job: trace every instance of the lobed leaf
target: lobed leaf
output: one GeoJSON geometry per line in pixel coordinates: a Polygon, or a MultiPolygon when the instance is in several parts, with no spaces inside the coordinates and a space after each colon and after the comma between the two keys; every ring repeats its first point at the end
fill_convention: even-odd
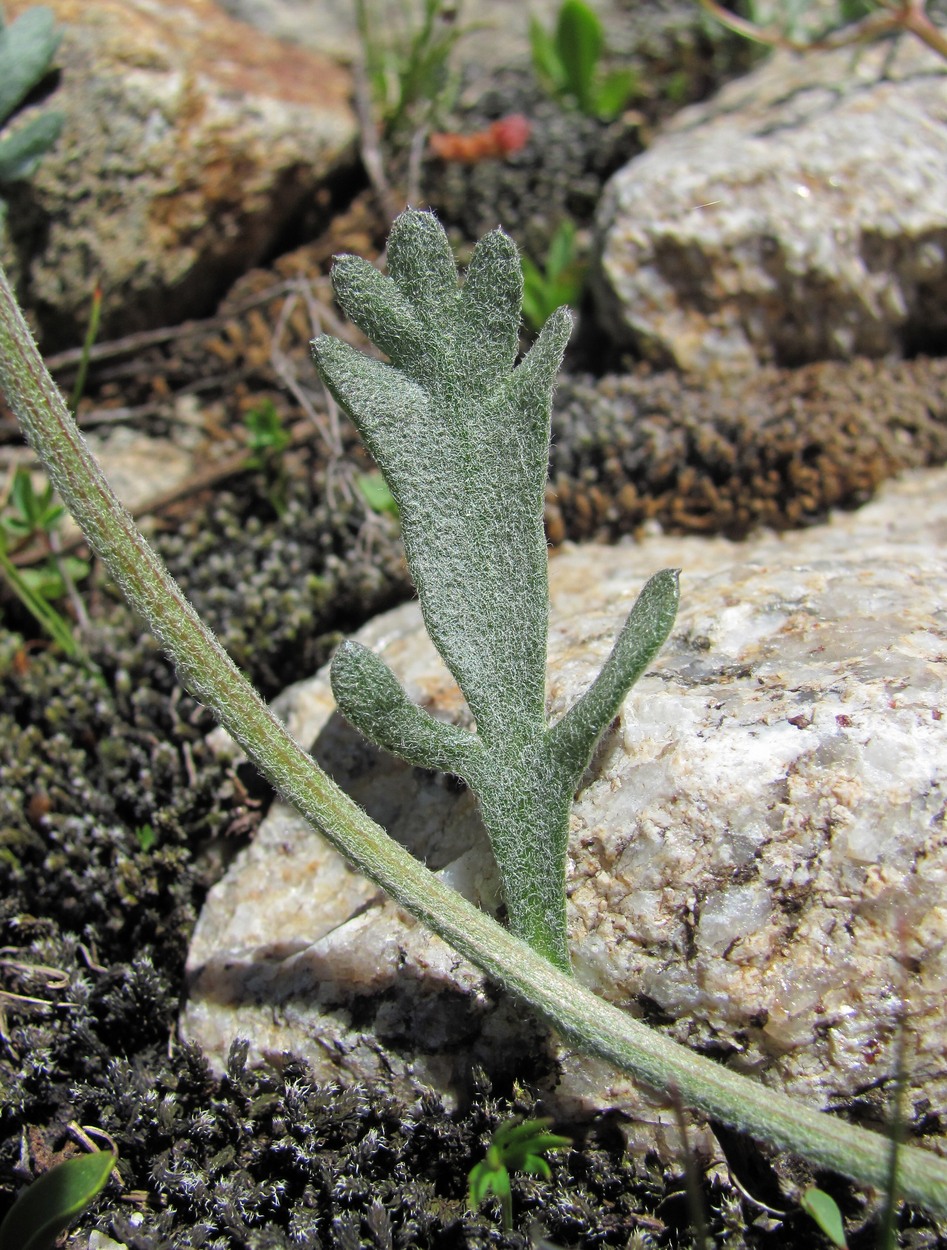
{"type": "MultiPolygon", "coordinates": [[[[594,689],[552,731],[547,724],[545,697],[548,618],[548,563],[543,517],[552,389],[573,323],[566,307],[553,312],[524,359],[516,366],[524,278],[516,246],[501,230],[491,232],[477,243],[463,286],[459,285],[446,234],[431,214],[407,210],[391,228],[388,278],[356,258],[339,258],[332,273],[341,305],[392,359],[385,365],[325,336],[313,343],[314,357],[332,394],[354,419],[399,508],[405,551],[428,633],[458,684],[476,721],[475,737],[440,723],[412,704],[388,668],[364,649],[345,644],[332,663],[332,683],[340,709],[368,737],[413,763],[457,773],[475,790],[500,874],[512,929],[559,968],[569,969],[564,888],[569,803],[595,743],[629,687],[663,640],[673,618],[667,584],[658,614],[665,633],[655,629],[654,592],[645,590],[594,689]]],[[[565,259],[571,241],[565,238],[556,260],[565,259]]]]}
{"type": "Polygon", "coordinates": [[[666,569],[651,577],[637,598],[608,659],[590,688],[563,716],[551,730],[552,748],[565,759],[571,759],[585,767],[597,740],[604,728],[616,714],[625,696],[666,641],[675,620],[679,598],[679,569],[666,569]]]}
{"type": "Polygon", "coordinates": [[[425,330],[410,300],[389,277],[382,275],[372,264],[360,257],[346,255],[335,258],[331,277],[336,297],[345,314],[398,366],[409,366],[424,349],[425,330]]]}
{"type": "Polygon", "coordinates": [[[341,644],[333,660],[330,677],[333,693],[339,708],[349,721],[370,739],[392,753],[410,760],[418,766],[452,773],[467,779],[481,745],[472,734],[455,726],[438,721],[423,709],[410,701],[397,679],[385,663],[369,649],[351,639],[341,644]]]}
{"type": "Polygon", "coordinates": [[[483,237],[476,245],[461,293],[459,326],[462,336],[460,347],[466,358],[470,381],[486,391],[496,386],[513,367],[518,352],[520,315],[523,287],[523,276],[518,252],[512,240],[499,229],[483,237]]]}
{"type": "Polygon", "coordinates": [[[457,267],[445,233],[430,213],[404,214],[393,223],[387,246],[389,276],[411,305],[423,316],[428,312],[456,302],[458,278],[457,267]]]}

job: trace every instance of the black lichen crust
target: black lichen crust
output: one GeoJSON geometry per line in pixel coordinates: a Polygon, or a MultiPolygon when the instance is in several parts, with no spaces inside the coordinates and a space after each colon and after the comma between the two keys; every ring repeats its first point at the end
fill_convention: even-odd
{"type": "Polygon", "coordinates": [[[264,483],[253,475],[217,494],[207,506],[180,520],[175,530],[158,537],[156,547],[202,618],[213,629],[231,656],[266,698],[314,671],[326,660],[338,640],[337,631],[346,632],[412,594],[396,520],[370,511],[355,482],[365,467],[347,458],[331,467],[293,474],[285,484],[286,498],[279,513],[267,502],[264,483]]]}
{"type": "MultiPolygon", "coordinates": [[[[131,958],[136,951],[161,947],[163,971],[175,965],[183,955],[195,911],[196,874],[188,867],[192,846],[223,831],[232,817],[234,791],[225,766],[213,758],[203,741],[212,721],[177,687],[172,670],[149,637],[137,638],[138,625],[123,607],[107,622],[100,622],[88,645],[92,660],[101,663],[100,673],[48,650],[16,650],[16,640],[3,633],[4,670],[0,678],[0,890],[6,919],[12,924],[17,915],[48,917],[56,930],[73,933],[87,944],[92,962],[131,958]]],[[[11,931],[4,943],[19,944],[11,931]]]]}
{"type": "MultiPolygon", "coordinates": [[[[33,954],[54,956],[70,975],[70,988],[59,992],[77,1053],[67,1060],[74,1074],[57,1121],[39,1124],[24,1107],[26,1151],[16,1134],[5,1135],[0,1154],[3,1206],[9,1198],[14,1170],[28,1175],[25,1157],[50,1161],[61,1156],[67,1118],[110,1133],[119,1151],[122,1185],[113,1182],[69,1242],[76,1250],[87,1245],[89,1231],[97,1228],[132,1250],[170,1250],[181,1245],[226,1250],[299,1247],[353,1250],[357,1247],[526,1247],[525,1230],[538,1220],[551,1235],[569,1238],[571,1244],[623,1246],[638,1223],[663,1226],[653,1214],[667,1183],[662,1169],[633,1168],[623,1157],[620,1135],[589,1136],[584,1149],[551,1156],[552,1181],[513,1178],[517,1233],[501,1234],[494,1210],[466,1211],[467,1172],[484,1154],[496,1125],[510,1116],[530,1117],[541,1109],[517,1088],[498,1099],[475,1073],[471,1102],[462,1116],[447,1116],[435,1095],[421,1089],[411,1104],[398,1103],[379,1086],[316,1086],[304,1065],[288,1057],[279,1066],[250,1072],[245,1067],[246,1043],[235,1042],[224,1079],[214,1079],[199,1051],[187,1045],[169,1048],[163,1032],[174,1006],[156,993],[156,974],[147,960],[137,960],[120,979],[89,968],[70,941],[44,943],[33,954]],[[127,1032],[132,1013],[149,1018],[150,1026],[127,1032]]],[[[31,1049],[15,1079],[41,1087],[61,1060],[38,1025],[12,1028],[5,1048],[31,1049]]]]}

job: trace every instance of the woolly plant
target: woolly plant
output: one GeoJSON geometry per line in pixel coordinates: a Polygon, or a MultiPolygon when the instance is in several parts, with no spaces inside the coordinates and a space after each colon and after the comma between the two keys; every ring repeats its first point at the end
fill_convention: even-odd
{"type": "MultiPolygon", "coordinates": [[[[480,909],[473,906],[392,839],[331,782],[267,708],[190,605],[110,489],[42,360],[0,265],[0,389],[40,455],[48,474],[109,572],[173,658],[181,682],[216,715],[275,788],[361,872],[499,984],[541,1014],[565,1037],[657,1090],[674,1089],[681,1100],[725,1124],[801,1155],[818,1169],[833,1168],[867,1185],[890,1186],[892,1150],[887,1138],[810,1107],[682,1045],[587,990],[480,909]]],[[[903,1197],[947,1218],[947,1162],[931,1150],[905,1145],[898,1150],[898,1186],[903,1197]]],[[[648,595],[662,637],[673,614],[674,574],[668,573],[648,595]]],[[[388,676],[395,716],[403,697],[388,676]]],[[[508,252],[509,244],[493,240],[487,251],[508,252]]],[[[348,376],[343,357],[338,363],[342,380],[348,376]]]]}
{"type": "Polygon", "coordinates": [[[338,708],[363,735],[415,765],[456,774],[476,793],[497,864],[512,929],[560,968],[569,969],[564,895],[569,806],[598,739],[669,633],[678,607],[677,571],[665,569],[643,588],[604,667],[588,691],[554,724],[547,722],[545,692],[548,615],[547,548],[542,524],[553,384],[572,325],[568,309],[555,311],[526,356],[516,365],[523,287],[519,256],[512,240],[498,229],[479,242],[462,286],[445,233],[432,214],[408,210],[395,221],[388,242],[389,277],[354,255],[337,258],[331,274],[343,310],[389,358],[390,364],[373,359],[326,335],[313,342],[315,361],[332,394],[352,417],[399,507],[405,550],[428,632],[467,700],[476,723],[475,733],[439,721],[411,702],[385,662],[355,641],[343,642],[332,662],[331,681],[338,708]]]}

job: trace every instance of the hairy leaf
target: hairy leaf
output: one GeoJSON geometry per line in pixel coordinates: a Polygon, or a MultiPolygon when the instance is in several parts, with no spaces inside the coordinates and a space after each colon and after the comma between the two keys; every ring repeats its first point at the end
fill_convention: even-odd
{"type": "Polygon", "coordinates": [[[475,790],[496,859],[512,928],[561,968],[568,969],[564,889],[569,807],[594,746],[628,689],[668,634],[678,602],[676,573],[661,574],[646,587],[597,682],[553,728],[547,724],[545,697],[548,614],[547,555],[543,518],[552,389],[572,324],[567,308],[552,313],[526,357],[517,363],[523,279],[517,248],[500,229],[478,242],[464,284],[460,284],[446,235],[432,214],[407,210],[394,224],[389,241],[387,278],[359,258],[340,257],[332,273],[341,306],[390,358],[386,364],[326,336],[313,343],[315,360],[332,394],[354,419],[398,506],[406,554],[429,634],[458,683],[476,720],[476,735],[438,722],[411,703],[388,667],[362,647],[344,643],[332,665],[333,689],[341,712],[367,736],[417,765],[454,771],[475,790]]]}

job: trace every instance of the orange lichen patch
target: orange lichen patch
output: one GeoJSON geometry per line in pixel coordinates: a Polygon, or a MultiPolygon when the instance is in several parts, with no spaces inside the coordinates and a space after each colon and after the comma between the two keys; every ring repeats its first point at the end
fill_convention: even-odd
{"type": "Polygon", "coordinates": [[[510,114],[495,121],[483,130],[467,135],[451,132],[436,132],[431,134],[429,140],[431,151],[443,161],[473,164],[486,159],[501,159],[522,149],[528,140],[531,132],[531,124],[523,114],[510,114]]]}

